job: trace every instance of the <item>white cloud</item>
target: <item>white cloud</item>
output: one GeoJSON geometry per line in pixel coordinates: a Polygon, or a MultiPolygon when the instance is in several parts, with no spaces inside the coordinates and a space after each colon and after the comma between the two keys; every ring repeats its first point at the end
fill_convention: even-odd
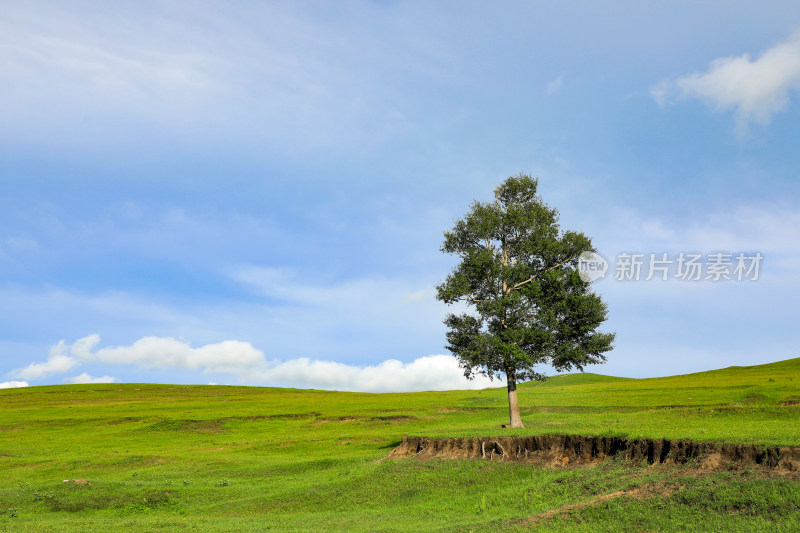
{"type": "MultiPolygon", "coordinates": [[[[270,281],[270,270],[254,268],[250,273],[252,280],[243,287],[259,297],[209,302],[197,306],[181,307],[169,302],[121,291],[86,293],[55,288],[31,289],[15,286],[0,286],[0,300],[9,304],[0,308],[0,321],[12,328],[32,327],[25,317],[38,316],[36,335],[43,337],[48,335],[48,324],[58,323],[63,335],[79,337],[88,322],[104,332],[104,339],[138,339],[148,336],[192,339],[197,347],[227,339],[245,339],[264,350],[268,357],[285,360],[306,357],[358,364],[368,364],[391,358],[406,360],[409,356],[439,353],[444,337],[443,315],[449,308],[435,300],[432,289],[440,275],[414,278],[408,280],[389,277],[361,278],[331,282],[312,274],[304,277],[290,270],[270,281]],[[375,354],[383,354],[381,359],[375,359],[375,354]]],[[[16,358],[7,363],[7,370],[23,367],[32,361],[39,361],[45,348],[38,346],[30,351],[15,349],[16,358]]]]}
{"type": "Polygon", "coordinates": [[[765,203],[758,205],[748,205],[730,206],[727,210],[712,212],[683,221],[672,222],[659,218],[654,218],[640,211],[620,207],[615,210],[614,229],[614,240],[619,250],[604,249],[600,251],[607,254],[626,250],[642,252],[666,252],[671,250],[708,252],[722,250],[734,252],[741,251],[760,251],[771,256],[800,257],[800,210],[781,203],[765,203]]]}
{"type": "Polygon", "coordinates": [[[209,373],[224,373],[245,376],[255,369],[263,367],[265,360],[263,353],[247,342],[229,340],[196,348],[192,348],[189,344],[171,338],[145,337],[128,346],[110,347],[87,353],[81,358],[84,360],[115,364],[128,364],[147,369],[165,369],[200,370],[209,373]]]}
{"type": "Polygon", "coordinates": [[[656,102],[659,107],[664,107],[669,102],[671,89],[672,89],[670,80],[662,80],[651,88],[650,94],[656,102]]]}
{"type": "Polygon", "coordinates": [[[421,302],[432,301],[435,299],[436,291],[432,288],[427,288],[414,291],[410,292],[406,292],[403,296],[402,301],[406,303],[417,303],[421,302]]]}
{"type": "Polygon", "coordinates": [[[17,388],[27,387],[30,385],[25,381],[8,381],[6,382],[0,382],[0,389],[17,388]]]}
{"type": "MultiPolygon", "coordinates": [[[[467,380],[454,357],[446,355],[433,355],[419,358],[409,363],[391,359],[374,366],[361,366],[303,358],[281,361],[268,361],[262,352],[247,342],[229,340],[194,348],[187,343],[171,338],[145,337],[128,346],[109,347],[93,350],[100,340],[99,335],[89,335],[68,346],[62,341],[51,350],[51,358],[45,363],[32,364],[13,373],[42,377],[63,367],[63,372],[85,362],[99,362],[108,364],[131,365],[141,369],[179,370],[198,371],[210,374],[226,374],[236,377],[241,383],[255,385],[275,385],[323,389],[371,392],[392,392],[463,389],[479,389],[503,384],[483,377],[467,380]],[[53,364],[55,356],[61,365],[53,364]]],[[[85,372],[75,377],[63,379],[64,383],[109,383],[115,381],[111,376],[93,378],[85,372]]]]}
{"type": "MultiPolygon", "coordinates": [[[[176,6],[146,9],[134,6],[102,12],[92,9],[48,7],[6,6],[0,25],[0,96],[22,105],[2,107],[0,116],[16,125],[15,134],[30,129],[37,136],[75,121],[104,122],[113,117],[103,136],[128,130],[118,125],[132,122],[137,129],[151,124],[197,138],[230,128],[249,131],[247,136],[275,143],[302,138],[304,145],[338,146],[350,142],[353,147],[406,132],[414,126],[408,122],[406,107],[414,104],[389,80],[400,71],[440,80],[459,75],[450,65],[446,38],[422,44],[419,15],[384,19],[395,30],[385,31],[354,16],[335,26],[308,14],[309,8],[267,3],[256,6],[217,8],[206,6],[184,13],[176,6]],[[389,53],[393,59],[390,65],[381,60],[389,53]],[[387,33],[395,37],[390,44],[385,39],[387,33]]],[[[71,128],[72,137],[94,135],[90,128],[71,128]]]]}
{"type": "Polygon", "coordinates": [[[564,75],[562,74],[554,79],[548,84],[546,88],[546,92],[547,96],[551,96],[560,91],[563,86],[564,75]]]}
{"type": "Polygon", "coordinates": [[[790,102],[790,92],[800,90],[800,31],[791,38],[765,51],[754,61],[749,54],[716,59],[712,61],[707,72],[695,73],[672,80],[664,80],[653,87],[650,93],[660,106],[666,105],[672,95],[682,98],[696,98],[721,111],[734,110],[740,132],[752,121],[764,124],[768,123],[773,115],[785,109],[790,102]]]}
{"type": "Polygon", "coordinates": [[[502,385],[504,382],[492,381],[484,377],[477,377],[473,380],[467,380],[454,357],[446,355],[432,355],[419,358],[410,363],[403,363],[397,360],[387,360],[375,366],[357,366],[327,361],[312,360],[303,358],[273,364],[257,376],[265,382],[292,384],[314,388],[370,392],[399,392],[433,390],[478,389],[502,385]]]}
{"type": "Polygon", "coordinates": [[[144,42],[137,39],[140,21],[131,19],[125,26],[117,26],[113,32],[107,31],[109,20],[101,15],[85,16],[78,22],[75,10],[58,12],[52,5],[47,15],[37,20],[27,8],[10,9],[7,20],[0,22],[0,28],[12,46],[3,47],[0,57],[6,69],[2,77],[13,77],[20,81],[18,87],[4,89],[3,94],[13,94],[27,104],[16,110],[3,110],[8,114],[34,120],[52,115],[59,116],[90,112],[99,114],[113,112],[118,116],[155,115],[162,114],[190,120],[200,106],[219,91],[219,84],[212,77],[211,66],[220,61],[211,54],[181,52],[170,39],[170,34],[186,38],[176,25],[163,34],[149,36],[155,41],[144,42]]]}
{"type": "Polygon", "coordinates": [[[62,382],[69,384],[82,384],[105,383],[114,383],[116,378],[109,376],[98,377],[94,378],[87,373],[80,373],[82,374],[69,378],[65,378],[62,382]]]}
{"type": "Polygon", "coordinates": [[[47,361],[40,363],[33,363],[23,368],[11,372],[9,376],[28,380],[33,380],[42,378],[52,374],[64,373],[70,370],[78,364],[77,360],[68,354],[73,348],[81,352],[84,348],[87,339],[81,339],[71,346],[67,346],[63,340],[51,348],[47,361]]]}
{"type": "Polygon", "coordinates": [[[259,339],[260,344],[269,343],[271,353],[286,359],[306,357],[331,359],[350,362],[360,357],[374,361],[375,347],[389,345],[392,352],[384,354],[387,359],[403,357],[407,354],[431,353],[430,346],[439,346],[444,336],[443,315],[449,308],[435,300],[433,287],[438,279],[429,277],[409,280],[379,276],[354,278],[340,281],[329,281],[312,273],[304,275],[293,270],[244,265],[231,270],[231,277],[244,285],[256,295],[264,297],[263,308],[259,309],[259,322],[269,324],[270,336],[259,339]],[[295,340],[299,338],[305,339],[301,347],[295,340]],[[407,331],[414,331],[414,336],[408,336],[407,331]]]}
{"type": "Polygon", "coordinates": [[[412,285],[401,280],[381,278],[359,278],[336,283],[323,284],[315,280],[304,280],[291,270],[247,265],[243,265],[233,269],[230,274],[232,279],[247,286],[260,295],[287,303],[339,312],[346,312],[348,316],[359,315],[365,319],[374,318],[376,301],[384,308],[390,308],[394,311],[404,308],[413,315],[418,315],[422,304],[435,304],[435,292],[428,283],[418,282],[412,285]],[[380,300],[376,299],[376,295],[380,295],[380,300]]]}

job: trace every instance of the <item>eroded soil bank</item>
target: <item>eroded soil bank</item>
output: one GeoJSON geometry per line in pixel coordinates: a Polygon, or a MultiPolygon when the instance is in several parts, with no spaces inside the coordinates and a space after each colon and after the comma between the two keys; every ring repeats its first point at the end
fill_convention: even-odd
{"type": "Polygon", "coordinates": [[[483,460],[533,462],[560,466],[598,463],[610,458],[620,458],[636,462],[685,464],[703,469],[715,469],[760,465],[778,473],[800,473],[800,447],[777,447],[746,445],[718,444],[686,440],[648,439],[633,439],[607,436],[538,435],[528,436],[453,438],[403,437],[401,443],[389,454],[390,458],[413,456],[423,459],[441,458],[446,459],[478,459],[483,460]]]}

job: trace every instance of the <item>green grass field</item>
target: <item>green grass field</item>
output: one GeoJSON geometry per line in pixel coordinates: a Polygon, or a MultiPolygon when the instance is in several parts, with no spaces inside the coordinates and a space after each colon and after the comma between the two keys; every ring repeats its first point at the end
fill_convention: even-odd
{"type": "Polygon", "coordinates": [[[800,531],[800,484],[794,479],[771,476],[759,469],[703,473],[674,465],[643,465],[614,460],[595,466],[562,469],[520,464],[473,461],[382,460],[405,435],[448,436],[483,436],[550,433],[693,439],[699,441],[800,446],[800,358],[766,365],[738,367],[683,376],[635,380],[586,373],[555,377],[543,383],[523,384],[518,391],[526,429],[510,431],[498,427],[508,419],[505,389],[395,394],[367,394],[250,387],[124,384],[50,386],[0,390],[0,530],[17,531],[483,531],[509,530],[574,531],[800,531]]]}

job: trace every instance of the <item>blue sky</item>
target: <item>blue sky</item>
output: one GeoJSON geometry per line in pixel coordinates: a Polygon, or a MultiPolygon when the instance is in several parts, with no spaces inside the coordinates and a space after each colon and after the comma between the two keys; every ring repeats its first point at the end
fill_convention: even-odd
{"type": "Polygon", "coordinates": [[[474,199],[485,200],[502,180],[523,171],[539,177],[542,199],[560,211],[562,227],[586,232],[612,268],[595,286],[611,308],[605,329],[618,334],[607,364],[587,370],[623,376],[648,377],[775,361],[799,356],[796,303],[800,292],[800,4],[794,2],[565,2],[509,3],[499,7],[477,2],[175,2],[0,2],[0,380],[2,387],[90,381],[248,384],[378,391],[486,387],[487,381],[466,382],[445,349],[443,317],[449,310],[432,296],[454,261],[438,251],[443,233],[474,199]],[[614,259],[621,252],[677,256],[682,252],[763,254],[757,281],[614,280],[614,259]]]}

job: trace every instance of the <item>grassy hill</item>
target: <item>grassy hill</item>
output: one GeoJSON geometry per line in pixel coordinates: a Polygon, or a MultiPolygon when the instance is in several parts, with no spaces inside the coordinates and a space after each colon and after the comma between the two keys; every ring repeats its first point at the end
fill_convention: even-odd
{"type": "Polygon", "coordinates": [[[522,384],[520,387],[529,387],[533,386],[540,387],[545,387],[571,385],[618,382],[623,381],[628,381],[633,378],[626,378],[610,376],[586,372],[557,375],[553,376],[542,382],[530,382],[522,384]]]}
{"type": "Polygon", "coordinates": [[[546,382],[523,384],[518,391],[526,429],[510,431],[498,427],[508,419],[505,389],[394,394],[370,394],[250,387],[131,384],[66,385],[0,390],[0,527],[13,531],[188,530],[216,531],[437,530],[682,530],[800,530],[800,492],[796,481],[770,478],[758,472],[693,473],[676,467],[633,465],[615,461],[594,467],[557,469],[510,464],[462,461],[380,461],[405,435],[464,436],[553,433],[638,436],[771,445],[800,446],[800,358],[776,363],[653,379],[625,379],[586,373],[557,376],[546,382]]]}

